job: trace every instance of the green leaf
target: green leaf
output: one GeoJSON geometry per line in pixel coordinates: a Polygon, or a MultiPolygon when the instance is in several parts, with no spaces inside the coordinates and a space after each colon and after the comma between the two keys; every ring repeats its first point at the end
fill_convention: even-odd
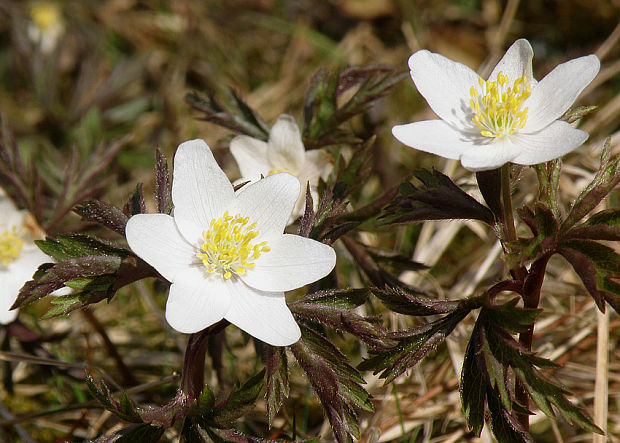
{"type": "Polygon", "coordinates": [[[601,155],[601,165],[592,181],[588,185],[581,193],[576,200],[561,226],[562,231],[568,230],[581,220],[595,208],[616,186],[620,181],[620,169],[618,165],[620,161],[620,156],[616,155],[611,156],[611,147],[609,138],[606,142],[601,155]]]}
{"type": "Polygon", "coordinates": [[[460,389],[460,393],[463,411],[467,424],[472,430],[475,436],[479,437],[483,428],[487,385],[477,364],[476,350],[474,345],[474,341],[470,339],[465,353],[461,375],[460,389]]]}
{"type": "Polygon", "coordinates": [[[89,256],[105,255],[110,256],[115,256],[123,258],[131,254],[126,249],[120,248],[91,236],[80,234],[71,234],[69,235],[60,235],[55,238],[48,237],[44,240],[35,240],[35,244],[45,253],[58,261],[61,261],[73,258],[89,256]]]}
{"type": "Polygon", "coordinates": [[[318,304],[338,308],[349,309],[353,309],[363,304],[367,301],[370,291],[366,288],[346,288],[344,289],[332,289],[315,292],[306,296],[301,300],[305,303],[312,304],[318,304]]]}
{"type": "Polygon", "coordinates": [[[596,303],[599,309],[604,313],[606,300],[618,312],[620,312],[620,286],[617,279],[620,274],[620,256],[612,248],[593,241],[585,240],[568,240],[560,243],[558,251],[571,265],[596,303]]]}
{"type": "Polygon", "coordinates": [[[128,218],[120,209],[106,202],[99,200],[89,200],[76,207],[73,210],[82,217],[82,219],[98,223],[124,236],[125,234],[125,228],[128,218]]]}
{"type": "Polygon", "coordinates": [[[103,407],[116,415],[123,420],[135,423],[141,423],[143,422],[134,405],[124,392],[122,395],[120,403],[114,399],[111,392],[107,386],[102,380],[100,383],[100,387],[98,387],[94,380],[90,375],[86,373],[85,378],[86,383],[89,390],[95,399],[100,402],[103,407]]]}
{"type": "Polygon", "coordinates": [[[163,435],[165,430],[163,427],[153,426],[149,424],[137,424],[124,428],[110,436],[105,436],[95,440],[95,443],[150,443],[158,441],[163,435]]]}
{"type": "Polygon", "coordinates": [[[35,274],[35,280],[27,281],[22,288],[14,305],[16,307],[31,303],[64,286],[66,282],[87,277],[94,277],[106,274],[114,274],[119,268],[121,264],[121,258],[116,256],[91,255],[82,257],[72,258],[56,264],[50,267],[46,267],[42,274],[35,274]]]}
{"type": "Polygon", "coordinates": [[[269,428],[273,426],[273,421],[283,402],[289,395],[290,390],[289,385],[289,377],[287,357],[284,347],[275,347],[266,345],[266,358],[267,362],[266,369],[266,396],[268,415],[269,428]]]}
{"type": "Polygon", "coordinates": [[[391,338],[397,341],[397,345],[390,349],[381,352],[369,359],[364,361],[357,368],[361,370],[368,370],[373,369],[375,374],[381,372],[380,377],[385,379],[385,384],[390,383],[409,368],[415,365],[431,351],[444,341],[460,321],[468,315],[471,309],[466,306],[426,325],[404,332],[391,334],[391,338]]]}
{"type": "Polygon", "coordinates": [[[241,417],[254,408],[256,400],[261,390],[265,372],[264,370],[251,378],[239,388],[234,390],[228,398],[223,402],[215,406],[209,414],[208,420],[219,427],[226,427],[236,419],[241,417]]]}
{"type": "Polygon", "coordinates": [[[386,207],[382,216],[382,224],[408,223],[429,220],[458,219],[476,219],[493,226],[495,217],[492,211],[458,187],[447,175],[435,170],[419,169],[414,172],[414,176],[420,181],[422,185],[416,186],[407,181],[403,183],[396,198],[386,207]]]}

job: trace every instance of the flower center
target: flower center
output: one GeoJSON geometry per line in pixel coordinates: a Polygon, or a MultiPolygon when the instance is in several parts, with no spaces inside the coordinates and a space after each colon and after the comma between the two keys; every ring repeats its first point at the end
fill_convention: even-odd
{"type": "Polygon", "coordinates": [[[31,18],[38,28],[44,31],[48,30],[59,23],[61,19],[60,7],[52,2],[42,1],[33,3],[30,8],[30,14],[31,18]]]}
{"type": "Polygon", "coordinates": [[[201,248],[202,252],[196,254],[201,260],[209,273],[217,272],[222,274],[225,279],[230,279],[232,274],[241,275],[245,274],[246,270],[255,267],[254,261],[260,257],[261,253],[266,253],[270,251],[266,241],[255,244],[251,242],[259,235],[259,231],[255,230],[256,223],[248,224],[250,219],[237,214],[231,217],[227,210],[221,218],[211,220],[209,230],[203,231],[202,235],[204,242],[201,248]]]}
{"type": "Polygon", "coordinates": [[[0,231],[0,262],[5,267],[15,260],[19,257],[24,244],[23,240],[19,236],[15,227],[9,230],[0,231]]]}
{"type": "Polygon", "coordinates": [[[495,82],[485,81],[479,76],[478,80],[480,91],[473,85],[470,89],[470,106],[475,114],[472,120],[481,131],[480,134],[486,137],[501,137],[512,134],[517,129],[523,128],[526,122],[528,108],[521,109],[524,102],[531,94],[531,88],[525,76],[517,78],[511,87],[505,74],[500,71],[495,82]]]}

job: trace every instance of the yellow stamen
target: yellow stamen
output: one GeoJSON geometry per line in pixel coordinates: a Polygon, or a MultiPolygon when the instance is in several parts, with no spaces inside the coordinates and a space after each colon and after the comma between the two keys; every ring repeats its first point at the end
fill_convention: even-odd
{"type": "Polygon", "coordinates": [[[480,130],[480,134],[486,137],[495,137],[500,138],[507,135],[513,134],[515,130],[523,128],[526,124],[528,107],[522,109],[522,105],[531,94],[531,88],[525,76],[516,79],[510,88],[509,79],[503,72],[499,72],[496,81],[485,81],[479,77],[478,82],[480,90],[476,89],[474,84],[470,89],[470,107],[474,113],[472,120],[480,130]]]}
{"type": "Polygon", "coordinates": [[[61,13],[59,5],[55,3],[47,1],[41,1],[35,2],[30,6],[30,15],[32,20],[40,30],[44,31],[50,29],[61,22],[61,13]]]}
{"type": "Polygon", "coordinates": [[[267,175],[268,176],[270,176],[279,173],[286,172],[290,173],[290,171],[288,169],[284,168],[273,168],[271,169],[270,169],[267,175]]]}
{"type": "Polygon", "coordinates": [[[15,227],[11,229],[0,232],[0,262],[5,267],[15,260],[19,257],[24,244],[23,240],[19,236],[15,227]]]}
{"type": "Polygon", "coordinates": [[[239,213],[231,217],[227,210],[221,218],[211,220],[209,229],[202,233],[204,242],[201,248],[202,252],[196,254],[201,260],[209,273],[219,272],[225,279],[229,279],[234,275],[244,275],[247,269],[252,269],[255,265],[254,261],[259,258],[262,253],[268,253],[270,249],[265,241],[253,245],[252,240],[259,236],[259,231],[255,230],[256,223],[249,224],[249,217],[242,217],[239,213]]]}

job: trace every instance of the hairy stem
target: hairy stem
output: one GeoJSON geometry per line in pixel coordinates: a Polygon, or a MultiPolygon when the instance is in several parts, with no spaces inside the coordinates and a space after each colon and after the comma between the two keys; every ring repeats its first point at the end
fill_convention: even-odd
{"type": "Polygon", "coordinates": [[[181,390],[189,397],[190,402],[196,399],[198,399],[204,387],[204,369],[207,346],[209,337],[217,334],[226,328],[230,323],[226,320],[222,320],[217,323],[197,333],[192,334],[189,338],[185,354],[180,386],[181,390]]]}
{"type": "MultiPolygon", "coordinates": [[[[530,309],[536,309],[540,301],[541,289],[545,274],[546,266],[550,257],[551,256],[545,255],[534,262],[531,267],[524,282],[523,292],[522,296],[524,303],[524,307],[530,309]]],[[[517,379],[515,383],[515,400],[522,406],[529,410],[529,395],[526,386],[517,379]]],[[[531,351],[532,347],[534,326],[534,321],[528,329],[519,335],[519,342],[526,350],[531,351]]],[[[517,419],[525,431],[529,431],[529,414],[516,413],[517,419]]]]}

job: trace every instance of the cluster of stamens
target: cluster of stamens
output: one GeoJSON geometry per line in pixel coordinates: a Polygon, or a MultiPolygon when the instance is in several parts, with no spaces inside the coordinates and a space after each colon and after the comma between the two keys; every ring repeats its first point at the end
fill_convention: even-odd
{"type": "Polygon", "coordinates": [[[239,214],[232,216],[226,211],[222,217],[211,220],[209,230],[203,231],[202,235],[204,242],[201,248],[202,252],[196,254],[201,260],[209,273],[221,273],[225,279],[230,279],[233,274],[242,275],[248,270],[255,266],[254,261],[260,257],[261,253],[265,253],[270,251],[266,241],[255,244],[251,242],[259,235],[259,231],[255,230],[256,223],[249,224],[249,217],[243,217],[239,214]]]}
{"type": "Polygon", "coordinates": [[[512,134],[517,129],[522,129],[526,125],[528,107],[521,109],[524,102],[531,94],[531,88],[525,76],[517,78],[510,88],[507,76],[500,71],[496,81],[485,81],[479,76],[478,80],[480,91],[474,85],[470,89],[470,106],[474,113],[473,122],[481,130],[480,134],[486,137],[501,137],[512,134]]]}
{"type": "Polygon", "coordinates": [[[19,236],[15,227],[11,228],[13,229],[0,231],[0,262],[5,267],[18,258],[20,254],[24,244],[23,240],[19,236]]]}

